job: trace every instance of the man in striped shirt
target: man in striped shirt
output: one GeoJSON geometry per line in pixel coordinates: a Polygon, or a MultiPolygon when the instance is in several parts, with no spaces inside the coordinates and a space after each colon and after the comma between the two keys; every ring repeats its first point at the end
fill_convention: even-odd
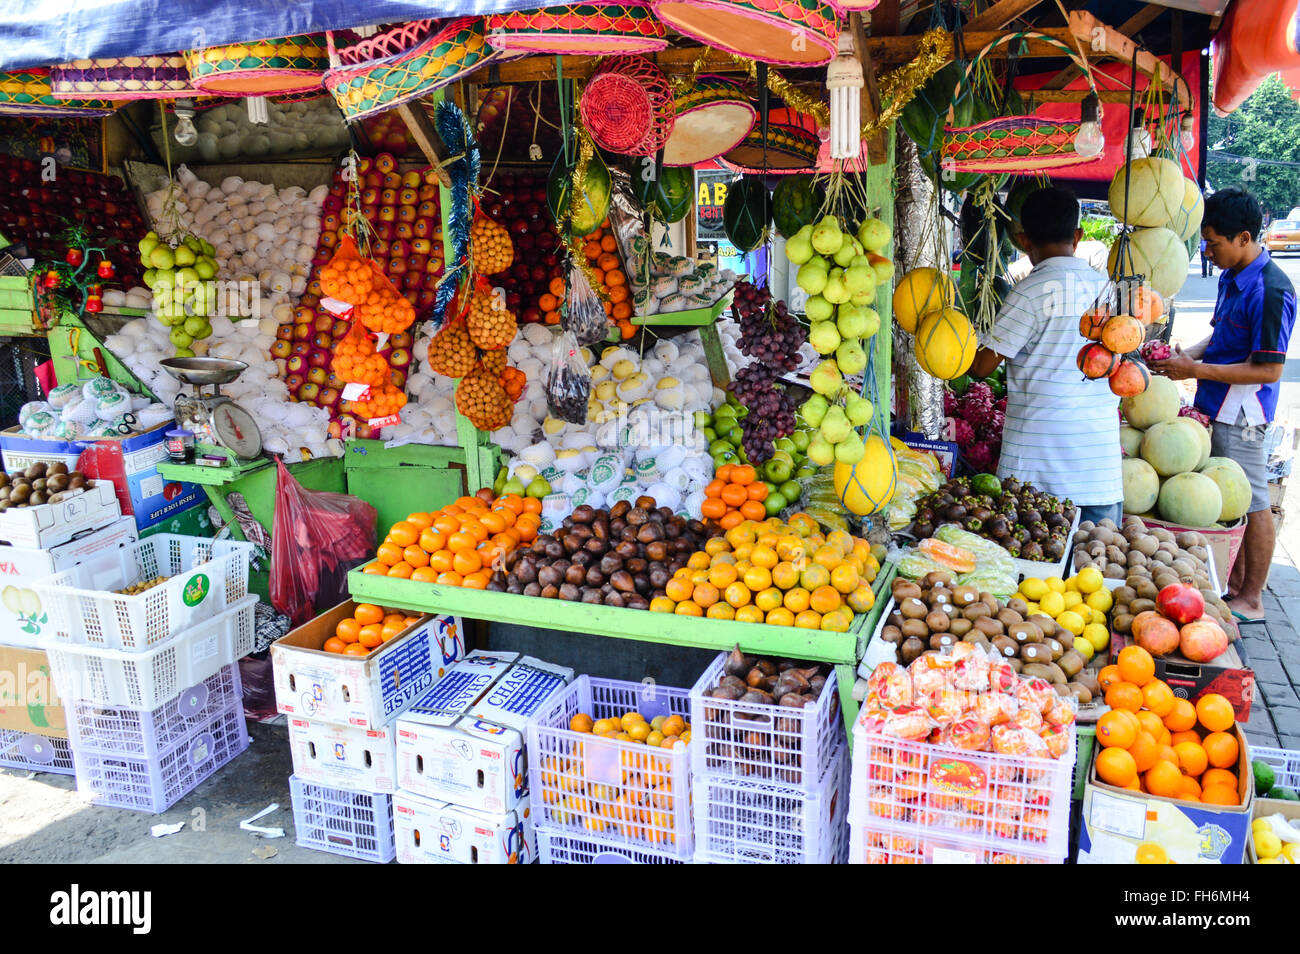
{"type": "Polygon", "coordinates": [[[1007,363],[1007,405],[998,476],[1013,476],[1081,507],[1081,520],[1122,522],[1123,492],[1117,397],[1110,391],[1107,379],[1087,380],[1078,371],[1075,359],[1080,346],[1079,320],[1106,284],[1106,277],[1074,255],[1081,237],[1078,200],[1067,189],[1049,186],[1025,197],[1017,241],[1028,254],[1033,270],[1010,291],[991,329],[983,338],[969,374],[985,378],[1005,359],[1007,363]]]}

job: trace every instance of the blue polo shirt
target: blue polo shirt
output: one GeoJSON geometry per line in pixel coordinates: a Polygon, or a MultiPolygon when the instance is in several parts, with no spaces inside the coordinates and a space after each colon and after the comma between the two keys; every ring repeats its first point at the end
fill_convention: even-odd
{"type": "MultiPolygon", "coordinates": [[[[1203,363],[1221,365],[1245,363],[1284,363],[1295,319],[1296,297],[1292,283],[1280,267],[1272,262],[1267,250],[1262,249],[1257,258],[1238,272],[1224,271],[1220,277],[1210,340],[1202,359],[1203,363]]],[[[1239,412],[1245,414],[1247,423],[1257,425],[1273,421],[1281,383],[1229,385],[1223,382],[1200,380],[1197,387],[1195,407],[1216,421],[1235,425],[1239,412]]]]}

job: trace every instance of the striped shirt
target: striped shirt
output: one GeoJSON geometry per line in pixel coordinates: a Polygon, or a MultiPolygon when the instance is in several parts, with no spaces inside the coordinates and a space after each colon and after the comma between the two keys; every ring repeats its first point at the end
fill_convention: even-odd
{"type": "Polygon", "coordinates": [[[983,344],[1007,359],[1007,410],[998,472],[1001,477],[1013,476],[1057,497],[1070,499],[1078,506],[1104,506],[1123,500],[1117,397],[1110,391],[1107,379],[1087,380],[1077,371],[1076,356],[1084,342],[1079,332],[1079,319],[1106,285],[1106,277],[1078,258],[1061,256],[1043,260],[1011,290],[983,344]]]}

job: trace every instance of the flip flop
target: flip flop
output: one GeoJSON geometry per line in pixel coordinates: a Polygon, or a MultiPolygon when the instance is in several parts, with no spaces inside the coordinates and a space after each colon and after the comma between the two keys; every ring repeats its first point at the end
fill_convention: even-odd
{"type": "Polygon", "coordinates": [[[1231,613],[1234,618],[1239,624],[1243,624],[1257,623],[1262,624],[1266,622],[1266,617],[1262,615],[1258,617],[1248,617],[1232,609],[1231,613]]]}

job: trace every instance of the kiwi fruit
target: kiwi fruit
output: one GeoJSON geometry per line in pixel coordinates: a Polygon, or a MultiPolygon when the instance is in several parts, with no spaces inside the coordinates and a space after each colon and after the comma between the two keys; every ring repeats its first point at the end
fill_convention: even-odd
{"type": "Polygon", "coordinates": [[[962,611],[962,615],[969,620],[974,620],[992,615],[992,611],[990,607],[981,601],[977,601],[966,606],[962,611]]]}
{"type": "Polygon", "coordinates": [[[1055,663],[1024,663],[1019,672],[1027,678],[1042,678],[1051,683],[1063,685],[1068,682],[1063,671],[1055,663]]]}
{"type": "Polygon", "coordinates": [[[22,474],[30,480],[34,480],[45,476],[47,469],[47,464],[43,462],[36,462],[29,466],[22,474]]]}
{"type": "Polygon", "coordinates": [[[973,623],[969,620],[961,616],[955,616],[949,620],[947,631],[960,638],[968,634],[973,629],[973,623]]]}
{"type": "Polygon", "coordinates": [[[892,644],[899,644],[904,638],[902,631],[897,627],[891,625],[887,625],[881,628],[881,639],[892,644]]]}
{"type": "Polygon", "coordinates": [[[1076,650],[1072,648],[1064,653],[1055,664],[1062,670],[1070,680],[1075,677],[1083,668],[1086,662],[1081,654],[1076,650]]]}
{"type": "Polygon", "coordinates": [[[1135,616],[1143,612],[1152,611],[1156,610],[1156,604],[1153,598],[1140,598],[1129,603],[1129,612],[1135,616]]]}
{"type": "Polygon", "coordinates": [[[906,619],[901,628],[902,635],[906,638],[918,638],[922,639],[926,638],[930,635],[930,631],[924,619],[906,619]]]}
{"type": "Polygon", "coordinates": [[[996,614],[997,620],[1003,624],[1004,628],[1008,628],[1024,621],[1021,614],[1013,610],[1008,609],[1004,609],[996,614]]]}
{"type": "Polygon", "coordinates": [[[1135,614],[1126,612],[1124,613],[1116,613],[1112,618],[1112,625],[1115,632],[1126,635],[1130,634],[1133,621],[1135,614]]]}
{"type": "Polygon", "coordinates": [[[67,489],[68,483],[68,477],[64,474],[56,474],[46,478],[46,487],[50,493],[59,493],[67,489]]]}
{"type": "Polygon", "coordinates": [[[1089,669],[1085,669],[1074,676],[1074,681],[1088,689],[1090,693],[1094,696],[1100,695],[1100,685],[1095,671],[1089,669]]]}
{"type": "Polygon", "coordinates": [[[931,633],[943,633],[948,632],[950,620],[948,614],[939,609],[934,609],[926,616],[924,621],[931,633]]]}
{"type": "Polygon", "coordinates": [[[1025,601],[1019,598],[1013,597],[1007,601],[1005,611],[1011,611],[1019,614],[1022,619],[1028,615],[1028,607],[1025,601]]]}
{"type": "Polygon", "coordinates": [[[899,656],[904,666],[909,665],[925,651],[926,645],[919,637],[909,637],[902,644],[898,651],[899,656]]]}
{"type": "Polygon", "coordinates": [[[1020,658],[1027,663],[1042,663],[1044,664],[1053,662],[1051,651],[1044,643],[1031,643],[1020,646],[1020,658]]]}
{"type": "Polygon", "coordinates": [[[1022,672],[1024,664],[1017,656],[1012,658],[1008,658],[1004,661],[1018,674],[1022,672]]]}
{"type": "Polygon", "coordinates": [[[1032,622],[1019,622],[1008,627],[1007,634],[1020,645],[1034,644],[1041,643],[1043,639],[1043,635],[1038,625],[1032,622]]]}
{"type": "Polygon", "coordinates": [[[904,618],[911,619],[922,619],[930,612],[929,608],[918,598],[907,598],[899,603],[899,608],[904,618]]]}
{"type": "Polygon", "coordinates": [[[990,616],[982,616],[973,621],[973,627],[982,632],[990,638],[1004,634],[1004,628],[1001,622],[990,616]]]}
{"type": "Polygon", "coordinates": [[[1020,647],[1013,638],[1003,635],[997,635],[991,641],[993,647],[1004,657],[1008,659],[1018,658],[1020,647]]]}
{"type": "Polygon", "coordinates": [[[970,605],[978,600],[979,592],[976,588],[964,585],[959,585],[952,590],[952,602],[959,607],[963,608],[970,605]]]}
{"type": "Polygon", "coordinates": [[[1065,651],[1065,647],[1062,642],[1054,637],[1045,637],[1042,643],[1050,650],[1052,661],[1058,661],[1065,651]]]}
{"type": "MultiPolygon", "coordinates": [[[[1070,692],[1081,706],[1091,703],[1093,695],[1090,690],[1085,686],[1076,681],[1070,681],[1064,688],[1070,692]]],[[[1059,691],[1062,687],[1054,687],[1059,691]]]]}
{"type": "Polygon", "coordinates": [[[896,602],[900,604],[906,599],[911,598],[919,599],[923,594],[922,588],[913,581],[896,579],[893,583],[892,588],[892,594],[896,602]]]}
{"type": "Polygon", "coordinates": [[[929,642],[929,648],[942,651],[952,646],[958,640],[949,633],[936,633],[931,636],[929,642]]]}

